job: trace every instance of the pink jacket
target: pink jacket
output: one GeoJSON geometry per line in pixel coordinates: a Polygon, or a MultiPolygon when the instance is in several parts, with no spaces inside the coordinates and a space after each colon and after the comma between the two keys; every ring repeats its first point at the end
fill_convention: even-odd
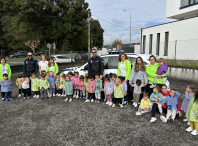
{"type": "Polygon", "coordinates": [[[91,93],[95,93],[95,80],[90,80],[88,84],[88,92],[91,93]]]}
{"type": "Polygon", "coordinates": [[[79,90],[85,90],[84,81],[83,79],[83,81],[79,80],[79,90]],[[81,85],[82,85],[82,86],[81,87],[81,85]]]}
{"type": "Polygon", "coordinates": [[[79,89],[79,77],[75,78],[77,77],[73,77],[72,80],[73,85],[77,85],[73,87],[75,88],[73,89],[79,89]]]}

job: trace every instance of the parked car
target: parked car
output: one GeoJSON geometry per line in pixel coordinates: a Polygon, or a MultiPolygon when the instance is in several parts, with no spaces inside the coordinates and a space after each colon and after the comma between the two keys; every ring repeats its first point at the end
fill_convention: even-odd
{"type": "Polygon", "coordinates": [[[74,60],[75,58],[75,62],[84,61],[88,61],[88,53],[79,53],[81,54],[76,54],[74,60]]]}
{"type": "MultiPolygon", "coordinates": [[[[54,60],[54,62],[59,63],[64,63],[71,62],[71,58],[64,55],[53,55],[52,57],[54,60]]],[[[73,58],[73,62],[76,62],[74,60],[73,58]]]]}
{"type": "Polygon", "coordinates": [[[36,52],[35,55],[36,56],[41,56],[39,55],[44,54],[45,56],[46,51],[38,51],[40,52],[36,52]]]}
{"type": "MultiPolygon", "coordinates": [[[[114,54],[110,55],[107,55],[99,56],[103,59],[104,63],[104,73],[102,74],[106,75],[104,74],[116,73],[117,75],[118,62],[118,58],[119,54],[114,54]]],[[[138,57],[142,57],[143,60],[145,65],[146,66],[150,64],[150,61],[147,59],[152,55],[148,54],[138,54],[126,53],[128,57],[128,61],[129,59],[131,63],[131,69],[135,64],[137,56],[138,57]]],[[[67,68],[62,70],[61,72],[65,74],[66,74],[70,71],[74,72],[75,71],[79,72],[79,76],[81,75],[85,75],[83,74],[88,73],[88,63],[87,63],[82,66],[67,68]]],[[[166,84],[169,90],[169,82],[168,79],[166,84]]]]}
{"type": "Polygon", "coordinates": [[[12,54],[14,55],[9,55],[8,57],[10,58],[14,58],[27,57],[28,53],[27,51],[19,51],[19,52],[12,54]]]}

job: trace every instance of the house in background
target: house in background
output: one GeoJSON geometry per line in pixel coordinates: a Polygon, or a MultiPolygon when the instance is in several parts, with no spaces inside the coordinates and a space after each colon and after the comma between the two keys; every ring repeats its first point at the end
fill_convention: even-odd
{"type": "Polygon", "coordinates": [[[160,59],[162,57],[166,59],[192,60],[197,60],[198,50],[198,0],[167,0],[166,9],[166,17],[172,19],[178,19],[175,21],[150,27],[142,28],[141,31],[141,41],[140,52],[143,53],[148,54],[159,55],[160,59]]]}

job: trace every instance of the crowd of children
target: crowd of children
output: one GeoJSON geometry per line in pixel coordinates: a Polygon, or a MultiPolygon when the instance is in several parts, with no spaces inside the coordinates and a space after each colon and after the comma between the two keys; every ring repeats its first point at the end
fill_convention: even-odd
{"type": "MultiPolygon", "coordinates": [[[[33,94],[33,98],[47,99],[53,96],[57,96],[66,97],[65,102],[72,102],[73,98],[84,98],[86,102],[96,102],[107,101],[106,104],[114,108],[118,102],[120,107],[123,107],[124,100],[127,95],[127,84],[124,77],[119,77],[115,74],[106,74],[101,80],[99,74],[92,75],[91,73],[88,77],[88,74],[82,75],[79,78],[79,73],[77,72],[65,74],[61,74],[57,73],[54,77],[54,73],[51,71],[48,72],[42,71],[38,79],[34,73],[29,78],[25,75],[19,74],[17,79],[16,84],[19,90],[19,94],[18,97],[24,96],[24,100],[30,99],[30,89],[33,94]],[[101,97],[104,95],[104,98],[101,97]]],[[[179,109],[180,104],[178,102],[179,97],[180,99],[181,94],[173,89],[169,90],[171,91],[167,93],[167,96],[162,95],[161,87],[153,85],[153,92],[150,96],[149,93],[145,91],[141,91],[142,84],[141,80],[137,79],[135,84],[131,84],[134,88],[133,93],[133,97],[134,101],[133,103],[134,107],[138,107],[136,115],[141,115],[145,113],[151,112],[151,118],[150,122],[156,122],[155,112],[159,110],[160,114],[160,119],[164,122],[173,122],[175,119],[179,109]],[[167,111],[166,118],[163,114],[163,106],[166,106],[167,111]],[[140,103],[139,108],[138,105],[140,96],[143,92],[143,98],[140,103]]],[[[183,102],[181,108],[186,114],[186,119],[182,120],[191,126],[185,130],[192,133],[190,134],[194,135],[198,135],[198,89],[192,85],[188,85],[185,92],[183,96],[183,102]]],[[[3,74],[3,79],[0,81],[2,97],[2,101],[6,101],[13,100],[12,95],[12,88],[11,86],[12,82],[8,78],[8,74],[3,74]]],[[[158,74],[167,71],[167,67],[164,67],[164,71],[163,71],[163,67],[159,67],[158,74]]]]}

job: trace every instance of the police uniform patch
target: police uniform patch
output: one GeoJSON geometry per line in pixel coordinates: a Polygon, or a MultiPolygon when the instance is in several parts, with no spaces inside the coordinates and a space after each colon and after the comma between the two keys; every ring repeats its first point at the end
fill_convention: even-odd
{"type": "Polygon", "coordinates": [[[28,61],[26,61],[26,64],[28,64],[28,61]]]}
{"type": "Polygon", "coordinates": [[[92,59],[91,62],[92,64],[92,59]]]}

